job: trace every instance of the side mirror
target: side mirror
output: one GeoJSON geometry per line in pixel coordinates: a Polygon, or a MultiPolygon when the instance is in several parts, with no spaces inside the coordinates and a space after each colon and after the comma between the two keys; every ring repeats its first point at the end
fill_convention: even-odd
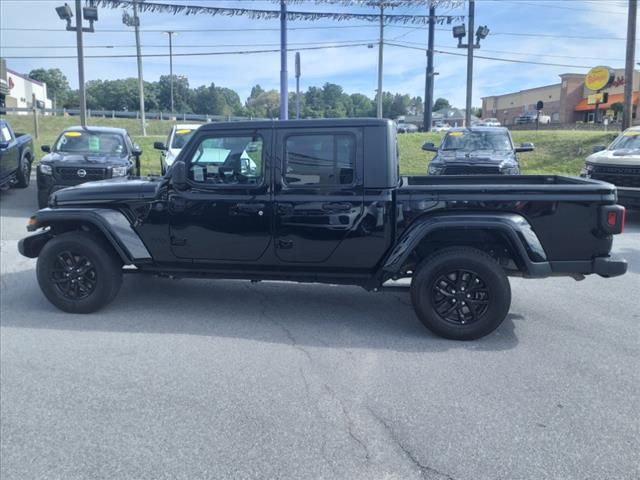
{"type": "Polygon", "coordinates": [[[1,142],[0,143],[0,150],[4,150],[8,148],[9,146],[9,142],[3,141],[1,142]]]}
{"type": "Polygon", "coordinates": [[[187,175],[186,164],[182,161],[175,161],[170,170],[171,182],[174,188],[178,190],[182,190],[186,189],[187,185],[187,175]]]}
{"type": "Polygon", "coordinates": [[[426,151],[437,152],[438,149],[437,148],[434,144],[430,142],[423,143],[422,150],[426,151]]]}
{"type": "Polygon", "coordinates": [[[528,143],[521,143],[520,146],[516,147],[515,151],[518,153],[529,152],[534,151],[534,143],[530,143],[526,142],[528,143]]]}
{"type": "Polygon", "coordinates": [[[595,153],[606,150],[606,145],[594,145],[592,148],[592,153],[595,153]]]}
{"type": "Polygon", "coordinates": [[[42,146],[41,144],[41,150],[46,153],[50,153],[51,151],[50,145],[43,144],[42,146]]]}
{"type": "Polygon", "coordinates": [[[167,149],[167,148],[163,142],[154,142],[153,147],[154,145],[154,149],[162,151],[166,151],[167,149]]]}
{"type": "Polygon", "coordinates": [[[136,156],[141,156],[143,152],[140,146],[138,145],[133,145],[132,152],[133,155],[136,156]]]}

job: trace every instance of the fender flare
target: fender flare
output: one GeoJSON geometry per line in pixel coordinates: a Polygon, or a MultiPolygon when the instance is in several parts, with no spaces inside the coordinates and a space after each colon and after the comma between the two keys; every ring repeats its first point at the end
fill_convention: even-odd
{"type": "Polygon", "coordinates": [[[521,215],[509,213],[483,213],[475,214],[469,213],[459,214],[451,213],[419,218],[402,234],[396,245],[387,256],[381,270],[388,275],[398,273],[410,255],[425,238],[437,231],[448,229],[483,229],[497,231],[506,236],[524,268],[524,273],[529,276],[541,277],[551,275],[552,269],[543,246],[527,220],[521,215]]]}
{"type": "MultiPolygon", "coordinates": [[[[39,211],[31,219],[27,230],[32,231],[62,223],[89,224],[102,233],[107,241],[114,249],[125,265],[134,264],[151,260],[152,258],[147,248],[140,237],[124,214],[116,210],[104,209],[93,209],[71,208],[51,209],[47,208],[39,211]]],[[[43,246],[53,235],[48,231],[43,231],[20,240],[19,249],[21,254],[30,258],[34,258],[38,256],[43,246]]]]}

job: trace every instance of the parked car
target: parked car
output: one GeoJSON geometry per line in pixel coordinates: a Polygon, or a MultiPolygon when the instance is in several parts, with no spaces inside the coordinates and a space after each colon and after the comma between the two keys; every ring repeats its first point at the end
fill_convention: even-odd
{"type": "Polygon", "coordinates": [[[517,153],[534,151],[533,143],[524,143],[517,147],[513,143],[509,129],[502,127],[472,127],[470,128],[458,128],[451,130],[446,134],[440,147],[436,147],[433,143],[425,143],[422,148],[426,151],[436,152],[436,155],[428,165],[427,174],[432,175],[468,175],[472,174],[507,175],[520,175],[520,170],[517,153]]]}
{"type": "Polygon", "coordinates": [[[33,143],[31,135],[15,133],[8,122],[0,119],[0,189],[5,189],[10,187],[25,188],[30,184],[31,168],[34,159],[33,150],[33,143]]]}
{"type": "Polygon", "coordinates": [[[620,203],[628,207],[640,208],[640,127],[633,127],[626,130],[613,141],[608,147],[604,145],[597,145],[593,147],[593,154],[587,157],[581,176],[585,178],[590,178],[604,181],[616,185],[620,203]]]}
{"type": "Polygon", "coordinates": [[[237,122],[206,124],[195,133],[164,178],[124,179],[91,183],[53,193],[50,208],[38,211],[29,221],[28,231],[38,232],[19,241],[19,250],[24,257],[37,258],[37,279],[46,298],[64,312],[85,313],[96,311],[114,299],[126,273],[181,277],[275,280],[357,285],[373,291],[386,290],[388,280],[410,278],[411,299],[418,317],[429,329],[447,338],[465,340],[483,337],[499,326],[509,312],[511,293],[507,275],[538,277],[564,275],[579,279],[590,273],[608,277],[624,274],[627,262],[610,257],[613,235],[623,231],[624,208],[616,204],[615,186],[587,179],[548,175],[512,177],[399,177],[396,129],[391,121],[379,119],[335,119],[327,120],[237,122]],[[238,164],[228,169],[209,169],[200,159],[206,143],[235,143],[227,158],[239,158],[250,146],[257,170],[243,175],[238,164]]]}
{"type": "Polygon", "coordinates": [[[40,149],[48,155],[43,157],[37,169],[38,204],[40,209],[47,206],[50,194],[55,191],[86,182],[127,176],[132,173],[140,174],[140,157],[143,151],[133,141],[125,129],[89,126],[85,128],[78,126],[66,128],[52,145],[42,145],[40,149]]]}
{"type": "Polygon", "coordinates": [[[173,163],[182,149],[194,133],[200,126],[200,124],[177,124],[172,127],[168,135],[166,143],[158,142],[154,142],[154,148],[161,151],[161,157],[160,161],[161,167],[161,171],[163,175],[173,163]]]}
{"type": "Polygon", "coordinates": [[[538,116],[538,111],[531,111],[523,114],[515,118],[515,125],[528,124],[534,124],[537,122],[542,125],[550,123],[551,117],[540,112],[538,116]]]}
{"type": "Polygon", "coordinates": [[[398,122],[397,125],[397,129],[398,133],[414,133],[419,131],[419,129],[417,125],[410,123],[402,122],[398,122]]]}
{"type": "Polygon", "coordinates": [[[451,128],[448,124],[440,122],[438,122],[432,127],[431,131],[434,132],[445,132],[450,130],[451,128]]]}
{"type": "Polygon", "coordinates": [[[480,122],[479,126],[495,127],[499,127],[502,125],[501,124],[497,118],[487,118],[489,119],[485,119],[480,122]]]}

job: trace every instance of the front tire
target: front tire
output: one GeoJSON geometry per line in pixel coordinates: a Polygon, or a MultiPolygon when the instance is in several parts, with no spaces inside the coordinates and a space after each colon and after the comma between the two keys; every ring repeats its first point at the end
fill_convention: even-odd
{"type": "Polygon", "coordinates": [[[467,247],[452,247],[440,251],[427,258],[419,265],[411,284],[411,297],[415,312],[423,324],[436,335],[455,340],[473,340],[487,335],[493,331],[503,322],[510,308],[511,298],[510,284],[504,271],[497,261],[482,251],[467,247]]]}
{"type": "Polygon", "coordinates": [[[29,186],[31,175],[31,162],[29,158],[25,156],[23,156],[20,161],[18,169],[16,173],[16,188],[26,188],[29,186]]]}
{"type": "Polygon", "coordinates": [[[122,284],[122,275],[121,262],[101,239],[87,232],[73,231],[57,236],[45,244],[38,258],[37,265],[37,274],[38,282],[43,293],[50,302],[61,310],[70,313],[90,313],[101,309],[115,298],[122,284]]]}

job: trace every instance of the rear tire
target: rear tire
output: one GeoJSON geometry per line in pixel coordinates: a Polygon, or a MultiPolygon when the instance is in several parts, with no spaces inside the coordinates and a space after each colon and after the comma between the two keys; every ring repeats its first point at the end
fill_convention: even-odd
{"type": "Polygon", "coordinates": [[[112,301],[118,293],[122,283],[122,264],[113,251],[99,238],[87,232],[73,231],[57,236],[45,244],[38,258],[37,265],[37,277],[41,290],[49,301],[61,310],[71,313],[89,313],[97,311],[112,301]]]}
{"type": "Polygon", "coordinates": [[[411,297],[415,312],[423,324],[434,333],[445,338],[457,340],[474,340],[491,333],[502,323],[509,311],[511,300],[511,293],[509,281],[502,267],[490,256],[482,251],[468,247],[453,247],[439,251],[422,261],[415,274],[411,286],[411,297]]]}
{"type": "Polygon", "coordinates": [[[26,188],[29,186],[31,175],[31,162],[29,158],[25,156],[23,156],[20,161],[18,169],[16,173],[16,188],[26,188]]]}

